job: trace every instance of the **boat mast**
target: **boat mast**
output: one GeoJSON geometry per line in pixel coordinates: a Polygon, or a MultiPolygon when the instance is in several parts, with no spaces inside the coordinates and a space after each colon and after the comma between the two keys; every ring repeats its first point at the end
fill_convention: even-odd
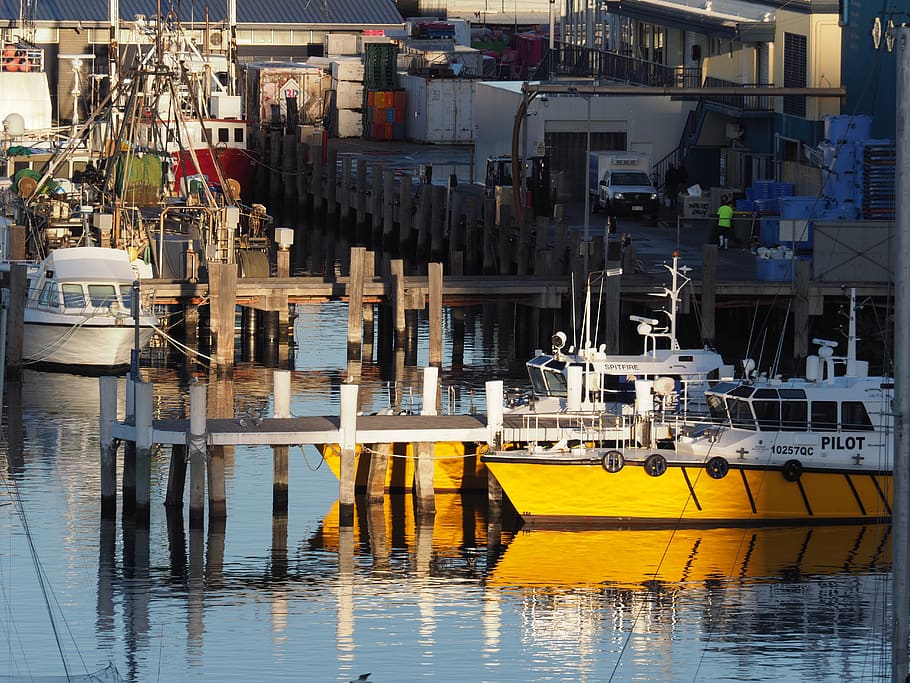
{"type": "Polygon", "coordinates": [[[228,75],[228,95],[236,95],[236,59],[237,55],[236,36],[236,0],[227,0],[227,15],[229,36],[227,57],[228,75]]]}
{"type": "Polygon", "coordinates": [[[893,584],[892,607],[892,683],[905,683],[908,672],[908,618],[910,614],[910,602],[908,590],[910,562],[910,464],[907,457],[910,446],[910,309],[906,297],[910,283],[910,44],[910,28],[896,28],[898,48],[896,96],[896,138],[895,237],[897,252],[895,256],[895,390],[893,403],[896,423],[893,471],[892,564],[893,584]]]}
{"type": "Polygon", "coordinates": [[[118,82],[118,76],[119,50],[118,46],[119,30],[119,0],[109,0],[109,86],[112,91],[118,82]]]}

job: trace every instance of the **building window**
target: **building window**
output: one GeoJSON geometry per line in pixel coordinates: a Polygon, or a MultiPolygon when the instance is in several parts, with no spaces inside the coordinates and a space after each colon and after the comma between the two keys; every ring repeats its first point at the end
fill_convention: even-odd
{"type": "MultiPolygon", "coordinates": [[[[800,34],[784,33],[784,42],[783,87],[802,88],[807,87],[807,37],[800,34]]],[[[783,101],[783,113],[805,118],[806,112],[806,101],[804,96],[784,96],[783,101]]]]}

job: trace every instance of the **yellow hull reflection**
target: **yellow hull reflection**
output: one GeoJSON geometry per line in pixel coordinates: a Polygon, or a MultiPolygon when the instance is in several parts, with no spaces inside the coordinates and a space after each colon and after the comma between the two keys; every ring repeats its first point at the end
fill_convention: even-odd
{"type": "MultiPolygon", "coordinates": [[[[436,513],[432,517],[432,547],[435,552],[449,555],[468,547],[484,547],[487,543],[487,531],[485,515],[487,502],[484,496],[464,496],[460,494],[440,494],[435,496],[436,513]]],[[[416,524],[413,498],[407,494],[392,494],[385,497],[382,505],[355,505],[352,529],[354,546],[368,542],[372,548],[384,542],[393,547],[416,547],[416,524]]],[[[339,551],[339,517],[340,505],[337,500],[325,516],[319,532],[313,539],[314,546],[333,552],[339,551]]]]}
{"type": "MultiPolygon", "coordinates": [[[[486,469],[480,461],[479,455],[487,449],[483,444],[467,444],[460,442],[438,442],[434,448],[434,491],[442,492],[487,491],[486,469]]],[[[385,491],[406,492],[413,489],[416,453],[412,443],[396,443],[391,445],[386,473],[385,491]]],[[[355,457],[355,490],[366,491],[372,452],[358,445],[355,457]]],[[[321,450],[324,460],[336,477],[340,477],[340,449],[338,444],[323,444],[321,450]]]]}
{"type": "Polygon", "coordinates": [[[891,561],[891,526],[886,524],[785,527],[689,529],[621,529],[578,531],[539,529],[517,533],[488,575],[488,584],[499,587],[532,586],[563,588],[597,585],[639,590],[661,584],[703,584],[713,581],[788,577],[794,580],[807,575],[888,571],[891,561]]]}
{"type": "Polygon", "coordinates": [[[595,460],[578,461],[538,460],[494,456],[484,458],[485,463],[523,519],[536,524],[604,523],[699,524],[782,524],[812,522],[882,522],[891,518],[892,474],[870,471],[834,471],[806,470],[794,481],[788,480],[780,469],[741,468],[732,463],[724,478],[711,478],[704,466],[671,464],[661,476],[649,476],[641,462],[629,462],[618,472],[610,473],[595,460]]]}

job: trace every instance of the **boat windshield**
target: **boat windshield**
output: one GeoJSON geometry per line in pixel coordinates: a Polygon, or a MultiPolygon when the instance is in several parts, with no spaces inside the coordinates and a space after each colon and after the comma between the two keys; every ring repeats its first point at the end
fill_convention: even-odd
{"type": "Polygon", "coordinates": [[[88,286],[89,297],[93,306],[98,307],[109,308],[115,302],[120,303],[118,294],[114,285],[107,284],[103,285],[96,284],[92,284],[88,286]]]}
{"type": "Polygon", "coordinates": [[[728,396],[727,401],[732,426],[744,429],[755,430],[755,420],[753,416],[750,404],[748,401],[728,396]]]}
{"type": "Polygon", "coordinates": [[[528,362],[527,368],[534,393],[538,396],[550,396],[563,397],[567,396],[567,382],[564,372],[565,362],[547,357],[540,357],[528,362]]]}
{"type": "Polygon", "coordinates": [[[710,416],[713,418],[726,421],[727,417],[726,407],[723,395],[708,393],[706,395],[706,399],[710,416]]]}

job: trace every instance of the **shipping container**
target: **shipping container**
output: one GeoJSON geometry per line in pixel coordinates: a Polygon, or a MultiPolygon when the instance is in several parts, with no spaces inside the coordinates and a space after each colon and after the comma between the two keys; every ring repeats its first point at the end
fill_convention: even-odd
{"type": "Polygon", "coordinates": [[[317,124],[322,122],[325,81],[323,68],[301,62],[257,62],[244,65],[243,86],[245,108],[251,125],[255,127],[268,127],[274,123],[285,125],[287,120],[287,97],[296,97],[299,124],[317,124]]]}
{"type": "Polygon", "coordinates": [[[438,79],[430,79],[415,75],[402,74],[400,78],[401,87],[407,92],[407,138],[416,142],[444,144],[469,144],[474,142],[474,134],[475,80],[454,78],[438,79]]]}

